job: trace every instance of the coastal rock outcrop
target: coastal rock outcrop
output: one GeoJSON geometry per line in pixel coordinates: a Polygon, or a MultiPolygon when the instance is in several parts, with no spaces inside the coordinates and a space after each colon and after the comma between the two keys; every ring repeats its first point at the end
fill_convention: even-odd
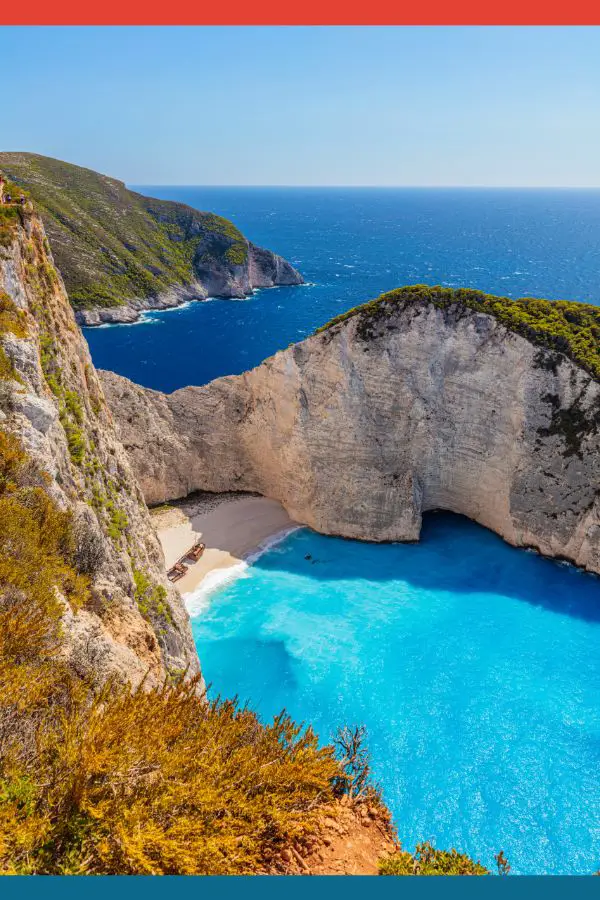
{"type": "MultiPolygon", "coordinates": [[[[55,268],[41,220],[36,214],[2,205],[0,220],[0,436],[3,448],[16,453],[9,439],[16,440],[27,456],[28,481],[9,488],[25,507],[34,501],[36,491],[45,491],[57,509],[70,513],[74,546],[71,551],[78,574],[89,582],[89,600],[80,609],[63,602],[63,653],[78,674],[98,685],[108,678],[150,685],[162,684],[168,676],[198,673],[199,667],[188,619],[179,594],[166,579],[162,552],[127,456],[117,436],[115,427],[85,341],[79,331],[61,278],[55,268]]],[[[3,597],[13,589],[5,564],[0,592],[3,597]]],[[[0,537],[16,553],[3,521],[0,537]]],[[[6,471],[2,471],[2,490],[7,494],[6,471]]],[[[1,463],[7,467],[11,460],[4,452],[1,463]]]]}
{"type": "Polygon", "coordinates": [[[289,285],[299,285],[303,283],[302,276],[285,259],[270,251],[244,240],[243,262],[232,264],[226,257],[228,244],[218,253],[211,239],[212,254],[208,255],[204,252],[204,242],[199,243],[194,256],[192,278],[184,283],[171,285],[155,294],[132,298],[119,305],[78,308],[75,313],[77,322],[84,327],[105,324],[136,322],[144,311],[171,309],[189,301],[203,300],[210,296],[219,298],[242,299],[257,289],[289,285]]]}
{"type": "Polygon", "coordinates": [[[302,276],[291,264],[276,254],[251,243],[232,222],[213,213],[197,210],[185,204],[148,197],[130,190],[122,182],[91,170],[37,154],[0,152],[0,171],[15,183],[15,190],[28,192],[43,220],[57,265],[65,282],[78,322],[82,325],[134,322],[146,310],[165,309],[208,297],[243,298],[257,288],[303,284],[302,276]]]}
{"type": "Polygon", "coordinates": [[[523,326],[522,335],[496,315],[481,311],[450,292],[431,296],[406,289],[389,295],[279,353],[251,371],[166,395],[145,389],[113,373],[101,373],[105,394],[148,504],[185,496],[193,491],[255,491],[281,502],[292,518],[321,532],[372,541],[417,541],[424,512],[441,508],[462,514],[495,531],[514,546],[533,548],[548,556],[563,558],[600,574],[600,383],[585,365],[568,356],[565,338],[557,338],[553,347],[523,326]]]}

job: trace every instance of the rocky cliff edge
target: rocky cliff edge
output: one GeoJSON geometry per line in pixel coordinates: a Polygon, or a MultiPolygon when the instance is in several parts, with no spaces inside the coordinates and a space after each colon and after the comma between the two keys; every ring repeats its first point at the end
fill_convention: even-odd
{"type": "Polygon", "coordinates": [[[100,373],[107,399],[148,504],[184,496],[195,490],[221,491],[250,490],[280,501],[292,518],[323,533],[373,541],[411,541],[419,538],[423,513],[440,508],[462,514],[496,532],[510,543],[569,561],[600,574],[600,383],[586,367],[553,346],[557,341],[537,338],[529,325],[521,335],[495,315],[476,309],[469,299],[443,292],[443,302],[434,295],[407,289],[383,296],[377,305],[363,308],[242,375],[218,379],[202,387],[187,387],[168,395],[144,389],[112,373],[100,373]]]}
{"type": "Polygon", "coordinates": [[[75,671],[97,683],[112,677],[135,684],[158,684],[168,677],[197,674],[199,667],[187,615],[177,591],[166,581],[163,554],[151,525],[147,508],[119,439],[98,378],[54,263],[40,217],[25,210],[4,206],[0,223],[0,431],[15,437],[26,452],[44,488],[58,508],[71,512],[76,538],[75,556],[78,569],[90,582],[90,599],[79,611],[64,602],[63,619],[64,651],[75,671]]]}

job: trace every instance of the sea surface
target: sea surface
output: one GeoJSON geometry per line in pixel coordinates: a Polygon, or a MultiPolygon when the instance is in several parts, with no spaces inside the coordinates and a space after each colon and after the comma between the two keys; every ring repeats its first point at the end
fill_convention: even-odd
{"type": "MultiPolygon", "coordinates": [[[[492,868],[494,854],[503,849],[516,873],[590,873],[600,868],[600,579],[508,546],[492,533],[459,517],[441,513],[427,516],[419,545],[372,545],[321,536],[303,528],[266,552],[233,581],[195,598],[193,629],[206,678],[222,696],[239,695],[267,719],[285,707],[295,718],[313,724],[324,742],[343,724],[366,724],[374,772],[406,848],[428,839],[440,847],[456,846],[492,868]]],[[[244,301],[214,300],[145,316],[142,323],[85,330],[96,366],[113,369],[147,386],[166,391],[248,369],[342,311],[400,285],[421,282],[473,287],[513,297],[529,295],[582,300],[600,305],[600,191],[295,189],[144,187],[143,192],[218,212],[232,219],[255,242],[279,252],[298,267],[308,282],[305,286],[260,291],[244,301]]]]}
{"type": "Polygon", "coordinates": [[[209,594],[191,622],[205,677],[223,697],[237,695],[268,719],[285,708],[296,720],[311,723],[325,742],[343,725],[366,724],[374,778],[381,786],[405,848],[427,839],[441,848],[458,847],[494,869],[494,855],[503,849],[515,874],[594,873],[600,865],[600,580],[508,545],[492,533],[460,517],[441,513],[426,516],[421,543],[376,545],[323,536],[302,528],[259,558],[242,576],[209,594]]]}
{"type": "Polygon", "coordinates": [[[231,218],[252,241],[282,254],[300,270],[308,284],[302,287],[284,287],[261,291],[244,301],[221,300],[193,304],[177,310],[147,314],[143,323],[85,330],[96,365],[116,371],[148,387],[168,391],[190,384],[202,384],[220,375],[237,374],[260,363],[271,354],[303,338],[337,314],[404,284],[424,283],[472,287],[511,297],[532,296],[580,300],[600,305],[600,190],[355,189],[151,187],[136,188],[148,195],[185,202],[200,209],[207,209],[231,218]]]}

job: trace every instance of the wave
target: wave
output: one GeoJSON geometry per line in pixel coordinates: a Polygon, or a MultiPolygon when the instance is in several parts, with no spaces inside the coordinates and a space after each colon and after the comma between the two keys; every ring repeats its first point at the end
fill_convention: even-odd
{"type": "Polygon", "coordinates": [[[244,576],[249,566],[245,560],[235,565],[224,568],[219,568],[209,571],[202,580],[199,586],[193,591],[183,594],[183,600],[190,617],[195,618],[208,609],[210,602],[210,595],[215,591],[231,581],[244,576]]]}
{"type": "MultiPolygon", "coordinates": [[[[165,313],[179,312],[188,308],[199,300],[191,299],[176,305],[168,307],[151,309],[151,308],[141,310],[139,316],[136,320],[129,322],[104,322],[97,326],[82,326],[85,328],[93,327],[98,330],[103,329],[108,329],[139,326],[139,325],[160,324],[160,316],[165,313]]],[[[208,300],[213,298],[205,298],[208,300]]]]}
{"type": "Polygon", "coordinates": [[[207,573],[195,590],[183,594],[183,600],[190,617],[197,617],[202,613],[207,610],[210,604],[210,595],[228,583],[241,577],[245,577],[249,568],[265,553],[271,550],[282,542],[291,534],[304,527],[300,525],[291,525],[272,535],[247,554],[239,563],[225,568],[216,568],[207,573]]]}
{"type": "Polygon", "coordinates": [[[147,323],[159,321],[157,317],[165,313],[173,313],[180,312],[188,308],[193,304],[199,302],[205,302],[204,299],[194,298],[173,306],[161,308],[145,310],[141,315],[139,320],[147,323]]]}

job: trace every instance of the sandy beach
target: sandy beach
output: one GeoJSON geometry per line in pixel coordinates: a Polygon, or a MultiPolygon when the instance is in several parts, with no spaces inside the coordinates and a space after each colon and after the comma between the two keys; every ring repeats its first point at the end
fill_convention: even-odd
{"type": "Polygon", "coordinates": [[[183,595],[193,593],[209,573],[238,565],[271,538],[294,527],[294,523],[279,503],[257,495],[232,493],[219,495],[201,494],[151,510],[151,517],[163,549],[167,568],[171,567],[198,539],[206,543],[206,549],[197,563],[190,565],[185,576],[177,582],[176,586],[183,595]]]}

